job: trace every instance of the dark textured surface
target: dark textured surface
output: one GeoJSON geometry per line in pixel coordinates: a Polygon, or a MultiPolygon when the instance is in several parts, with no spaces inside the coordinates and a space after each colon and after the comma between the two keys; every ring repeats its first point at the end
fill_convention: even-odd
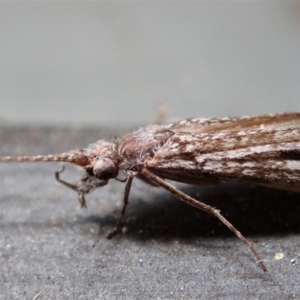
{"type": "MultiPolygon", "coordinates": [[[[113,228],[121,209],[124,184],[113,180],[106,186],[87,196],[88,209],[79,209],[76,194],[55,182],[53,173],[61,167],[54,163],[23,163],[0,164],[0,265],[0,299],[213,299],[280,299],[300,298],[299,274],[300,262],[300,195],[240,184],[224,184],[206,188],[176,185],[187,193],[222,210],[223,214],[254,243],[261,256],[266,260],[269,273],[263,274],[249,250],[222,225],[215,219],[182,203],[159,189],[134,182],[126,215],[126,233],[109,240],[105,239],[105,234],[113,228]],[[275,252],[282,252],[285,257],[280,260],[274,260],[275,252]]],[[[0,130],[1,155],[20,155],[56,153],[74,148],[80,148],[99,139],[122,135],[126,129],[38,128],[7,128],[2,126],[0,130]]],[[[81,175],[77,168],[69,167],[61,177],[75,180],[81,175]]]]}

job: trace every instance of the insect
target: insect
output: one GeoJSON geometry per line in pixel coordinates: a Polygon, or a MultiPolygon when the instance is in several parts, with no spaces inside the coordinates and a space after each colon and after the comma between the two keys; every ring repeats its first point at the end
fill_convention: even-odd
{"type": "Polygon", "coordinates": [[[120,172],[125,173],[126,181],[124,196],[124,202],[120,218],[112,232],[107,236],[110,238],[120,231],[123,217],[126,209],[133,179],[136,178],[156,187],[161,187],[183,201],[214,216],[230,229],[237,237],[247,245],[257,259],[264,271],[268,270],[253,245],[215,208],[197,200],[182,192],[165,180],[170,180],[194,185],[209,184],[217,184],[221,181],[232,181],[251,182],[265,186],[300,192],[300,113],[285,113],[287,114],[264,115],[253,117],[225,118],[201,118],[189,119],[163,126],[153,125],[140,129],[117,140],[108,141],[100,140],[84,149],[74,150],[61,154],[42,156],[0,157],[0,162],[65,162],[80,166],[85,170],[85,174],[76,185],[65,181],[59,177],[62,171],[54,173],[57,181],[77,192],[80,206],[86,206],[85,195],[99,187],[105,186],[110,179],[117,179],[120,172]]]}

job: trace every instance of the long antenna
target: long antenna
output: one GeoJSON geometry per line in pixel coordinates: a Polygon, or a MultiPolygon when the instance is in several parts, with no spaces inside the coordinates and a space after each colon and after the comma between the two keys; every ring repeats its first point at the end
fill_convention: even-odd
{"type": "Polygon", "coordinates": [[[48,155],[26,156],[0,156],[0,162],[66,162],[74,164],[80,166],[86,166],[90,164],[91,159],[88,155],[84,153],[84,150],[72,150],[72,151],[64,153],[52,155],[48,155]]]}

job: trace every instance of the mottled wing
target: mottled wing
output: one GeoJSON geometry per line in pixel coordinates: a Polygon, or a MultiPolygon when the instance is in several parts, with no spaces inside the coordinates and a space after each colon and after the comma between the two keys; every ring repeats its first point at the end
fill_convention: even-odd
{"type": "Polygon", "coordinates": [[[300,113],[286,113],[284,114],[272,114],[257,116],[253,117],[247,116],[232,118],[200,118],[188,119],[181,121],[165,126],[167,129],[171,130],[175,133],[186,132],[197,133],[205,133],[223,131],[235,131],[257,129],[279,129],[296,128],[300,128],[300,113]]]}
{"type": "MultiPolygon", "coordinates": [[[[153,158],[146,160],[145,166],[160,177],[177,181],[195,184],[202,184],[206,182],[217,182],[221,180],[240,181],[248,181],[284,189],[300,190],[300,114],[283,114],[285,115],[264,116],[248,119],[247,121],[243,118],[230,121],[219,122],[218,126],[226,129],[208,130],[204,133],[198,130],[192,131],[184,130],[182,124],[177,123],[171,130],[175,133],[155,154],[153,158]],[[239,129],[238,120],[242,121],[243,125],[239,129]]],[[[206,127],[214,126],[215,122],[206,127]]]]}

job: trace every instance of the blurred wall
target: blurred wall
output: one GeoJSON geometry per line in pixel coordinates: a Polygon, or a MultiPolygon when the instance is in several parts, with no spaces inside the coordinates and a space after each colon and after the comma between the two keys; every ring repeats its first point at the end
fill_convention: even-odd
{"type": "Polygon", "coordinates": [[[146,123],[153,119],[161,100],[167,99],[172,117],[243,115],[285,111],[300,110],[300,2],[230,2],[226,1],[218,2],[149,2],[7,2],[0,2],[0,121],[15,123],[81,124],[146,123]]]}

